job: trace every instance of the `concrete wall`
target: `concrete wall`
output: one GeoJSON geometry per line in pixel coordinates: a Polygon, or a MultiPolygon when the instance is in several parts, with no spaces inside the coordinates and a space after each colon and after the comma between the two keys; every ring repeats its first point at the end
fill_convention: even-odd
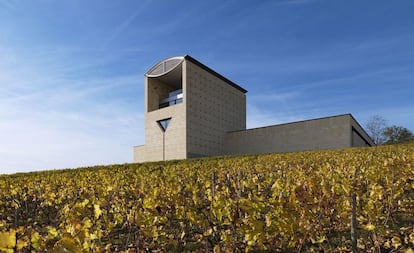
{"type": "Polygon", "coordinates": [[[215,72],[187,55],[178,67],[165,75],[145,78],[145,103],[146,107],[145,126],[145,145],[134,147],[134,161],[138,162],[176,159],[182,159],[192,157],[222,155],[224,151],[225,134],[229,131],[241,130],[246,128],[246,103],[245,90],[215,72]],[[158,102],[172,90],[182,87],[183,93],[183,103],[160,109],[158,109],[158,102]],[[163,140],[163,133],[156,121],[167,118],[172,118],[163,140]]]}
{"type": "Polygon", "coordinates": [[[145,117],[145,145],[134,147],[134,162],[157,161],[162,160],[183,159],[187,158],[186,137],[186,104],[185,93],[184,95],[182,103],[160,109],[156,109],[160,98],[159,93],[163,96],[169,92],[171,88],[164,85],[155,78],[150,78],[146,77],[145,80],[146,106],[147,105],[145,117]],[[165,119],[168,118],[172,118],[165,133],[162,131],[157,122],[159,120],[165,119]]]}
{"type": "Polygon", "coordinates": [[[366,132],[355,119],[351,116],[350,117],[350,121],[352,130],[351,145],[353,147],[359,147],[374,146],[375,144],[366,132]]]}
{"type": "Polygon", "coordinates": [[[146,135],[145,152],[145,161],[152,161],[163,160],[163,156],[165,155],[165,160],[178,159],[186,159],[186,136],[185,113],[185,105],[183,104],[176,105],[160,109],[147,114],[145,126],[146,135]],[[172,118],[164,134],[156,121],[167,118],[172,118]]]}
{"type": "Polygon", "coordinates": [[[205,69],[190,61],[185,61],[186,71],[186,88],[184,96],[186,97],[187,123],[187,147],[188,157],[223,155],[224,149],[225,134],[229,131],[241,130],[246,128],[246,100],[245,93],[234,87],[228,83],[205,69]]]}
{"type": "Polygon", "coordinates": [[[225,140],[225,154],[269,153],[276,152],[288,152],[309,150],[332,149],[346,148],[352,146],[351,123],[353,119],[351,115],[341,115],[337,116],[285,124],[233,132],[227,134],[225,140]]]}
{"type": "Polygon", "coordinates": [[[246,97],[244,89],[189,56],[174,58],[175,64],[180,63],[168,73],[152,76],[145,76],[145,145],[134,147],[134,161],[139,162],[178,159],[203,156],[212,156],[228,154],[236,154],[286,152],[309,150],[346,148],[353,146],[370,146],[375,145],[363,129],[350,114],[278,125],[246,130],[246,97]],[[169,91],[183,89],[183,103],[159,109],[159,100],[167,96],[169,91]],[[170,124],[164,134],[156,121],[171,118],[170,124]]]}
{"type": "Polygon", "coordinates": [[[147,78],[146,76],[146,83],[147,81],[146,89],[147,87],[146,94],[146,101],[147,105],[145,113],[146,112],[150,112],[156,110],[158,110],[159,106],[159,100],[168,97],[168,93],[173,90],[172,88],[165,84],[157,78],[147,78]]]}
{"type": "Polygon", "coordinates": [[[145,130],[145,139],[146,141],[144,146],[138,146],[134,148],[134,162],[153,161],[163,160],[163,156],[165,155],[165,160],[178,159],[186,159],[186,145],[185,108],[185,104],[178,104],[176,105],[164,108],[151,112],[146,115],[145,130]],[[161,129],[156,121],[164,118],[172,118],[164,134],[161,129]],[[163,141],[163,134],[165,136],[163,141]]]}

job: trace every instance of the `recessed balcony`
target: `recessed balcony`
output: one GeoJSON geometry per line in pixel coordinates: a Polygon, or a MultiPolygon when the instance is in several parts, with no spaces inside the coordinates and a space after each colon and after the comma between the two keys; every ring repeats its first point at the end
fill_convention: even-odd
{"type": "Polygon", "coordinates": [[[168,97],[160,100],[159,103],[159,109],[182,103],[183,99],[183,94],[182,89],[179,89],[172,92],[170,92],[168,97]]]}
{"type": "Polygon", "coordinates": [[[182,58],[172,58],[162,62],[158,64],[154,67],[146,74],[147,79],[147,112],[154,111],[163,108],[175,105],[183,102],[182,67],[182,58]]]}

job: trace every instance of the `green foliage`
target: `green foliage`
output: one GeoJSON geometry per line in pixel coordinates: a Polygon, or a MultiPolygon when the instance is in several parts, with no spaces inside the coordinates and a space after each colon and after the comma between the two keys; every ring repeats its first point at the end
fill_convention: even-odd
{"type": "Polygon", "coordinates": [[[202,251],[226,252],[249,251],[312,252],[316,251],[349,252],[351,248],[350,234],[351,194],[357,194],[358,248],[363,252],[400,251],[412,252],[414,245],[413,219],[414,207],[414,145],[397,145],[371,148],[229,157],[224,157],[151,163],[102,166],[73,170],[51,171],[0,176],[0,252],[29,251],[72,252],[202,251]]]}
{"type": "Polygon", "coordinates": [[[386,139],[386,144],[398,144],[412,142],[414,141],[414,135],[411,131],[404,127],[398,126],[392,125],[394,126],[388,127],[384,130],[383,136],[384,135],[386,139]]]}
{"type": "Polygon", "coordinates": [[[414,142],[414,134],[408,129],[404,127],[395,125],[389,126],[387,124],[387,120],[386,120],[380,116],[376,115],[369,119],[366,125],[366,129],[368,133],[376,145],[393,144],[401,144],[405,143],[414,142]]]}

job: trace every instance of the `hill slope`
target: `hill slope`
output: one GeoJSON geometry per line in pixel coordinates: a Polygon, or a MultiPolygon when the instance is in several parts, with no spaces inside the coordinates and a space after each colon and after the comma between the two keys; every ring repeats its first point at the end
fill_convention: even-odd
{"type": "Polygon", "coordinates": [[[358,242],[357,247],[364,252],[375,252],[379,250],[406,250],[414,247],[414,145],[401,145],[356,149],[212,158],[152,163],[101,166],[72,170],[50,171],[0,176],[0,251],[11,252],[15,250],[30,251],[52,250],[56,252],[123,251],[220,251],[306,251],[323,250],[333,252],[347,252],[351,250],[350,222],[352,213],[352,194],[356,196],[356,213],[358,242]]]}

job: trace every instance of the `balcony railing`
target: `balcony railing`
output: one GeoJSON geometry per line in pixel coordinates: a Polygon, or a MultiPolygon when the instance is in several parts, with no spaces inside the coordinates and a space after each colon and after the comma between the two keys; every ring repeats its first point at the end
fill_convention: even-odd
{"type": "Polygon", "coordinates": [[[159,101],[159,109],[171,106],[177,104],[182,103],[183,99],[183,96],[182,89],[180,89],[169,93],[169,94],[168,98],[165,98],[159,101]]]}

